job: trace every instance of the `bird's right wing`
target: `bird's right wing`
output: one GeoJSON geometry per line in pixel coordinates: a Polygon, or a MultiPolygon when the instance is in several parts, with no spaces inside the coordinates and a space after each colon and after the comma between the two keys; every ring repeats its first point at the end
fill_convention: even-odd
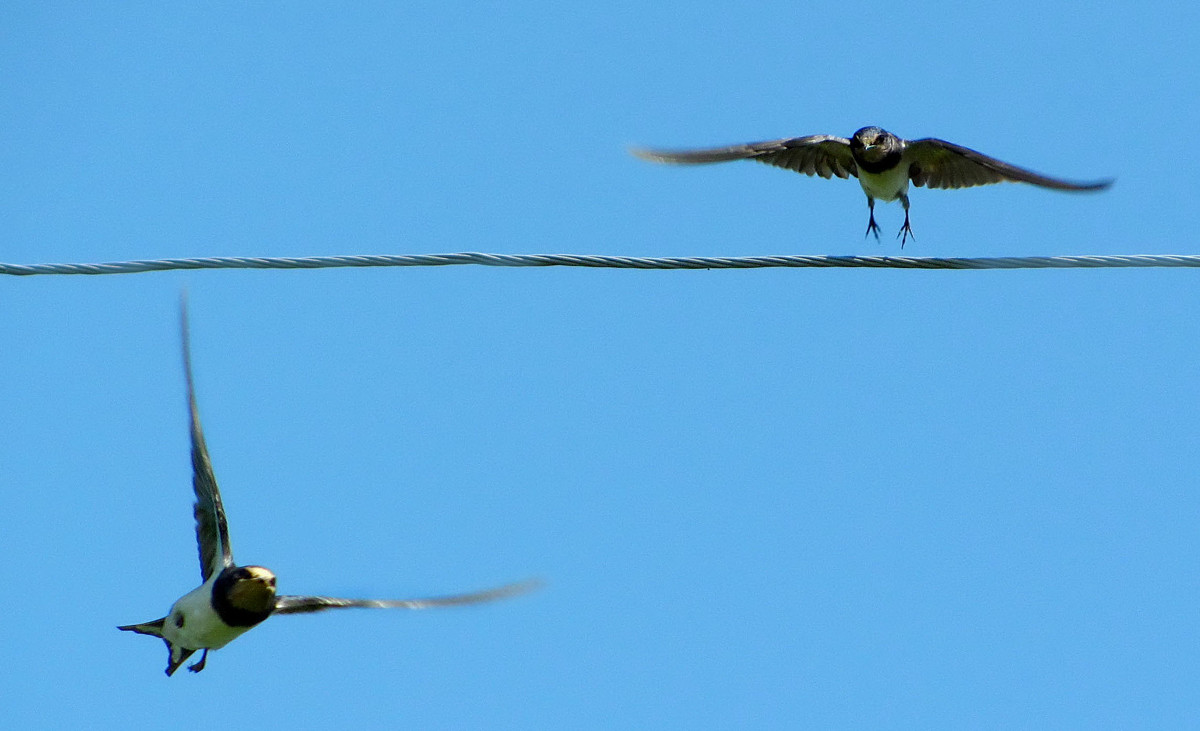
{"type": "Polygon", "coordinates": [[[413,609],[424,609],[477,604],[512,597],[529,592],[541,586],[541,582],[537,580],[528,580],[473,593],[418,599],[395,600],[389,599],[353,599],[319,596],[289,595],[280,595],[276,597],[275,614],[285,614],[312,613],[331,609],[352,608],[413,609]]]}
{"type": "Polygon", "coordinates": [[[204,439],[194,392],[194,386],[190,358],[190,342],[186,298],[181,305],[181,328],[189,413],[193,486],[195,496],[194,511],[196,535],[203,582],[227,567],[233,565],[233,557],[229,539],[227,521],[204,439]]]}
{"type": "Polygon", "coordinates": [[[802,137],[744,144],[720,148],[689,150],[655,150],[634,148],[630,151],[639,158],[660,163],[699,164],[745,159],[750,159],[809,175],[816,175],[827,179],[833,176],[841,178],[857,177],[857,169],[847,139],[829,135],[813,135],[802,137]]]}

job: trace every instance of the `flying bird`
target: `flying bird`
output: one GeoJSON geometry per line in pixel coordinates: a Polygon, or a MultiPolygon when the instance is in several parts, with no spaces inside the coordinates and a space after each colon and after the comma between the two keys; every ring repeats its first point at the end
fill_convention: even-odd
{"type": "Polygon", "coordinates": [[[633,154],[643,159],[662,163],[699,164],[749,159],[827,179],[857,177],[867,199],[870,215],[866,235],[874,233],[878,241],[880,231],[873,214],[876,199],[886,202],[900,200],[905,212],[905,221],[897,237],[902,237],[902,247],[913,233],[909,221],[909,184],[934,188],[957,189],[1002,182],[1022,182],[1060,191],[1097,191],[1110,187],[1112,179],[1080,183],[1045,176],[996,159],[960,145],[934,138],[906,141],[874,125],[857,130],[850,139],[829,135],[817,135],[696,150],[664,150],[632,149],[633,154]]]}
{"type": "Polygon", "coordinates": [[[185,304],[182,315],[183,356],[190,420],[191,455],[193,474],[195,528],[201,568],[202,584],[176,601],[167,616],[153,621],[117,628],[164,639],[169,653],[166,674],[170,677],[196,650],[203,653],[199,661],[189,666],[190,671],[199,672],[205,668],[208,651],[220,648],[274,614],[298,614],[345,608],[375,608],[420,609],[475,604],[509,597],[535,589],[539,582],[527,581],[471,593],[422,599],[350,599],[322,596],[277,594],[275,574],[263,566],[237,566],[233,559],[226,516],[205,443],[197,410],[190,359],[190,347],[185,304]]]}

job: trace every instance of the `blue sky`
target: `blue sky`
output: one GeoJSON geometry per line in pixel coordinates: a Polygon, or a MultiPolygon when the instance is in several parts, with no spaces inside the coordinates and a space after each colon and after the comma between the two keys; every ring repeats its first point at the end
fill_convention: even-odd
{"type": "MultiPolygon", "coordinates": [[[[6,278],[0,285],[0,459],[5,635],[0,673],[6,719],[22,727],[190,727],[233,717],[257,727],[410,725],[423,728],[1189,726],[1199,721],[1200,299],[1195,272],[1179,270],[946,272],[857,270],[661,271],[446,269],[176,272],[127,276],[6,278]],[[284,592],[403,597],[466,591],[536,575],[548,583],[538,594],[484,607],[434,612],[351,612],[273,619],[210,657],[205,673],[165,678],[162,644],[114,628],[157,617],[197,582],[177,308],[182,289],[189,290],[199,405],[239,561],[272,567],[284,592]]],[[[23,263],[233,255],[260,256],[474,251],[643,255],[898,254],[899,205],[877,208],[884,240],[863,239],[867,207],[855,181],[823,181],[748,163],[685,169],[651,165],[627,155],[627,146],[697,147],[880,125],[904,137],[939,136],[1054,176],[1118,179],[1103,195],[1066,195],[1018,185],[912,193],[913,256],[1196,253],[1192,182],[1200,80],[1193,51],[1200,11],[1187,3],[1016,3],[997,4],[597,3],[123,4],[9,3],[0,13],[0,261],[23,263]]]]}

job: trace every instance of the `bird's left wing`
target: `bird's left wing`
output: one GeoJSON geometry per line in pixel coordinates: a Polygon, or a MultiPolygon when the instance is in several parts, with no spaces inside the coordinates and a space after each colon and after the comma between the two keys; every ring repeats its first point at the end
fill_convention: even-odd
{"type": "Polygon", "coordinates": [[[309,613],[344,608],[423,609],[477,604],[512,597],[529,592],[541,586],[541,582],[537,580],[528,580],[473,593],[419,599],[397,600],[351,599],[320,596],[282,595],[276,596],[275,614],[288,614],[309,613]]]}
{"type": "Polygon", "coordinates": [[[220,495],[205,443],[197,408],[190,357],[190,342],[186,298],[181,305],[181,328],[189,413],[193,486],[195,496],[194,511],[196,535],[201,569],[202,580],[206,581],[214,574],[234,564],[229,538],[227,522],[220,495]]]}
{"type": "Polygon", "coordinates": [[[630,151],[637,157],[654,162],[683,164],[700,164],[745,159],[750,159],[809,175],[816,175],[827,179],[833,176],[841,178],[857,177],[857,169],[847,139],[829,135],[812,135],[803,137],[750,143],[718,148],[670,151],[634,148],[630,151]]]}
{"type": "Polygon", "coordinates": [[[926,138],[905,143],[904,158],[910,161],[909,175],[914,185],[932,188],[955,189],[1002,182],[1022,182],[1056,190],[1071,191],[1093,191],[1105,189],[1113,183],[1112,179],[1089,182],[1073,182],[1046,176],[998,160],[968,148],[935,138],[926,138]]]}

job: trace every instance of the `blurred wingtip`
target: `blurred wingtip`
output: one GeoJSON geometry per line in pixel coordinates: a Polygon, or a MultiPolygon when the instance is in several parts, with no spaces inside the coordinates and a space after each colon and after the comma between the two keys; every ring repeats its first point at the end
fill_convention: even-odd
{"type": "Polygon", "coordinates": [[[627,151],[633,156],[640,159],[648,161],[654,161],[658,162],[662,161],[661,155],[650,149],[632,145],[627,147],[627,151]]]}
{"type": "Polygon", "coordinates": [[[516,582],[497,588],[495,596],[499,598],[513,597],[531,593],[545,587],[547,582],[539,577],[533,577],[516,582]]]}

